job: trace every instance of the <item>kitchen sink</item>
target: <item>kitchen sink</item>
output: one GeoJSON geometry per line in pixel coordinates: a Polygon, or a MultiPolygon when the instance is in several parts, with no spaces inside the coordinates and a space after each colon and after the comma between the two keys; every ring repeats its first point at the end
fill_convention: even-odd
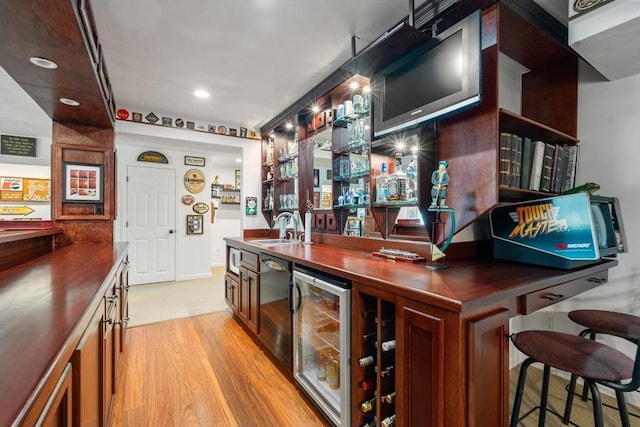
{"type": "Polygon", "coordinates": [[[252,240],[248,242],[251,243],[261,246],[273,246],[286,245],[299,244],[299,242],[294,240],[282,239],[265,239],[261,240],[252,240]]]}

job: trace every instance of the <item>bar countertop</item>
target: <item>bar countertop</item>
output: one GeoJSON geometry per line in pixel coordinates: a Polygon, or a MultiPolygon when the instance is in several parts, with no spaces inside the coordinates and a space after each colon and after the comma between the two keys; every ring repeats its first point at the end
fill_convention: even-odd
{"type": "Polygon", "coordinates": [[[512,299],[560,284],[604,272],[618,264],[616,259],[607,259],[586,267],[571,270],[567,270],[496,260],[461,259],[448,261],[449,268],[437,270],[425,269],[425,263],[396,262],[373,256],[371,252],[348,249],[322,243],[309,245],[298,244],[275,246],[261,246],[251,243],[251,238],[225,238],[228,245],[245,249],[257,253],[268,253],[316,269],[426,303],[454,312],[464,312],[486,306],[498,300],[512,299]]]}
{"type": "Polygon", "coordinates": [[[86,244],[79,243],[56,248],[52,252],[3,271],[0,277],[0,426],[8,426],[22,418],[52,372],[54,366],[66,363],[78,342],[108,285],[108,278],[114,275],[119,264],[123,260],[127,250],[127,243],[112,243],[86,244]]]}

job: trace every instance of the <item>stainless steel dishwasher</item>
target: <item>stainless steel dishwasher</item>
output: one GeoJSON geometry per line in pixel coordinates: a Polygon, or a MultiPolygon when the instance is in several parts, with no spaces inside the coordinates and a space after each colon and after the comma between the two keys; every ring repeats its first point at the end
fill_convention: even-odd
{"type": "Polygon", "coordinates": [[[292,288],[292,263],[288,261],[266,254],[260,253],[260,282],[259,299],[260,303],[259,312],[260,319],[259,338],[264,345],[286,370],[291,371],[292,367],[292,300],[291,296],[292,288]]]}

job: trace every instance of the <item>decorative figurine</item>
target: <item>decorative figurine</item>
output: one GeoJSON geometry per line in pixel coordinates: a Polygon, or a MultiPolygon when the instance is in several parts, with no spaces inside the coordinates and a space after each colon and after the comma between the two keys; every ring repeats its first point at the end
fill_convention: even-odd
{"type": "Polygon", "coordinates": [[[432,207],[438,206],[438,199],[440,199],[439,207],[446,207],[447,190],[449,182],[449,176],[447,172],[448,164],[447,160],[441,160],[438,165],[438,169],[432,173],[431,181],[432,185],[431,194],[432,199],[431,204],[432,207]]]}

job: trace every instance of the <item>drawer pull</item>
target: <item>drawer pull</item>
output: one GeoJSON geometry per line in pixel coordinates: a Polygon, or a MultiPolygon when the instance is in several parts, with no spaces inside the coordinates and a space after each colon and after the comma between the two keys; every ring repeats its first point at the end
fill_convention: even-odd
{"type": "Polygon", "coordinates": [[[547,299],[552,302],[560,300],[565,296],[561,294],[554,294],[550,293],[545,295],[541,298],[547,299]]]}
{"type": "Polygon", "coordinates": [[[586,279],[590,282],[600,284],[604,283],[608,280],[604,278],[592,277],[588,279],[586,279]]]}

